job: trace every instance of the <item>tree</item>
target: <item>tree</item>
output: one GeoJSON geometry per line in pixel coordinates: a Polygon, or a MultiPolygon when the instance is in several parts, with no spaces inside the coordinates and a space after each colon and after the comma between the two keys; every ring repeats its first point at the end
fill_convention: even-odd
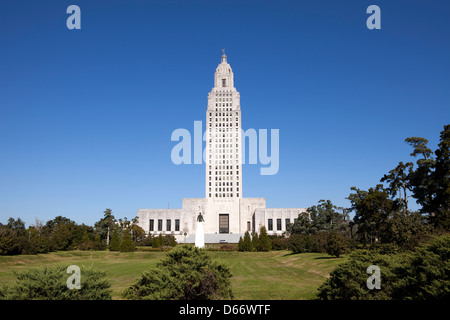
{"type": "Polygon", "coordinates": [[[141,227],[136,224],[131,224],[130,228],[131,232],[132,239],[134,242],[138,242],[143,240],[144,238],[145,240],[145,232],[141,227]]]}
{"type": "Polygon", "coordinates": [[[308,209],[312,222],[313,233],[320,231],[330,231],[338,229],[344,220],[343,215],[336,211],[336,206],[332,204],[331,200],[320,200],[317,206],[313,206],[308,209]]]}
{"type": "Polygon", "coordinates": [[[327,241],[326,251],[329,255],[338,257],[339,258],[341,254],[345,253],[346,250],[348,246],[346,241],[344,237],[340,234],[335,232],[332,232],[328,234],[327,241]]]}
{"type": "Polygon", "coordinates": [[[230,280],[232,275],[228,266],[219,261],[214,259],[203,249],[188,245],[183,245],[168,252],[163,260],[157,263],[156,267],[150,269],[144,273],[139,280],[124,291],[123,297],[127,299],[139,300],[143,299],[158,300],[191,300],[232,299],[233,297],[230,280]]]}
{"type": "Polygon", "coordinates": [[[117,229],[115,229],[112,234],[111,240],[109,244],[109,250],[112,251],[118,251],[120,250],[120,246],[121,242],[117,229]]]}
{"type": "Polygon", "coordinates": [[[390,194],[394,198],[398,191],[400,201],[404,203],[405,207],[405,215],[408,211],[408,203],[407,190],[411,190],[410,177],[413,171],[413,163],[409,162],[405,164],[401,161],[396,168],[392,169],[389,173],[384,175],[380,182],[385,182],[389,183],[389,187],[387,190],[390,194]],[[402,197],[401,191],[403,191],[404,196],[402,197]]]}
{"type": "Polygon", "coordinates": [[[0,255],[9,255],[20,254],[21,252],[21,248],[20,244],[17,240],[16,233],[12,230],[11,229],[4,226],[0,226],[0,255]]]}
{"type": "Polygon", "coordinates": [[[154,248],[158,248],[164,245],[164,242],[161,234],[158,236],[153,236],[152,239],[152,247],[154,248]]]}
{"type": "Polygon", "coordinates": [[[427,147],[428,139],[417,137],[406,138],[405,142],[409,144],[414,148],[411,156],[416,157],[420,155],[423,157],[417,160],[417,167],[410,175],[410,182],[412,189],[413,196],[422,207],[419,212],[429,214],[429,219],[437,228],[450,229],[450,153],[450,125],[445,125],[443,130],[440,135],[440,139],[439,148],[435,151],[436,159],[433,158],[433,152],[427,147]]]}
{"type": "Polygon", "coordinates": [[[93,248],[93,241],[90,240],[88,235],[87,232],[85,232],[82,239],[80,244],[78,245],[78,249],[81,250],[92,250],[93,248]]]}
{"type": "Polygon", "coordinates": [[[136,246],[134,242],[132,241],[129,228],[128,230],[127,228],[124,233],[124,235],[122,241],[120,245],[120,251],[123,252],[134,252],[136,248],[136,246]]]}
{"type": "Polygon", "coordinates": [[[115,226],[114,222],[116,221],[111,209],[107,208],[104,212],[104,217],[100,220],[94,224],[95,229],[96,231],[100,236],[101,240],[105,240],[108,246],[109,244],[109,236],[112,232],[112,230],[115,226]]]}
{"type": "Polygon", "coordinates": [[[295,234],[301,235],[299,234],[312,234],[313,232],[312,226],[312,222],[310,218],[310,214],[311,212],[309,207],[307,211],[308,212],[303,212],[299,213],[297,220],[294,223],[289,225],[287,229],[287,233],[290,235],[295,234]]]}
{"type": "Polygon", "coordinates": [[[432,222],[438,227],[440,227],[448,231],[450,228],[450,124],[444,126],[444,130],[440,134],[440,142],[438,145],[439,148],[435,151],[436,158],[434,175],[435,193],[433,204],[435,215],[432,222]]]}
{"type": "Polygon", "coordinates": [[[252,235],[252,247],[253,251],[257,251],[259,246],[259,241],[258,234],[255,232],[253,232],[252,235]]]}
{"type": "Polygon", "coordinates": [[[243,252],[241,251],[245,251],[244,248],[244,242],[242,236],[239,238],[238,245],[238,251],[243,252]]]}
{"type": "Polygon", "coordinates": [[[74,249],[76,245],[80,243],[86,229],[82,226],[78,226],[75,222],[65,217],[58,216],[52,220],[47,221],[46,225],[42,229],[42,234],[46,236],[49,240],[50,250],[69,250],[74,249]]]}
{"type": "Polygon", "coordinates": [[[270,251],[271,249],[271,242],[266,230],[265,226],[261,226],[259,236],[259,244],[258,251],[270,251]]]}
{"type": "Polygon", "coordinates": [[[354,221],[357,225],[357,234],[364,244],[371,243],[378,241],[383,241],[383,237],[385,237],[386,223],[393,213],[397,211],[399,207],[397,202],[390,199],[389,194],[383,187],[382,185],[378,185],[374,188],[370,188],[368,191],[364,192],[354,187],[350,188],[356,191],[356,194],[351,194],[348,198],[352,203],[352,210],[356,210],[354,221]]]}
{"type": "Polygon", "coordinates": [[[247,230],[244,235],[243,242],[243,251],[252,251],[252,244],[249,232],[247,230]]]}
{"type": "Polygon", "coordinates": [[[167,244],[171,247],[176,247],[177,243],[175,237],[173,236],[169,236],[169,244],[167,244]]]}

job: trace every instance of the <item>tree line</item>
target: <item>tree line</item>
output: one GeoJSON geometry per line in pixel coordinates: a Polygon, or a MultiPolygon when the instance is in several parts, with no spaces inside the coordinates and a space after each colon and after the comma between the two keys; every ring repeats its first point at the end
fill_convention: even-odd
{"type": "Polygon", "coordinates": [[[405,139],[406,143],[412,147],[411,157],[416,158],[415,162],[401,162],[394,168],[380,178],[380,183],[366,190],[351,186],[351,192],[347,198],[352,206],[348,208],[338,208],[329,200],[322,200],[299,215],[297,220],[287,228],[286,234],[281,237],[271,237],[273,249],[290,249],[296,253],[305,252],[327,252],[332,255],[339,256],[343,253],[362,247],[383,247],[405,251],[413,249],[433,236],[449,232],[450,225],[450,211],[449,207],[450,199],[450,125],[445,125],[440,134],[440,141],[437,148],[434,152],[427,146],[428,140],[421,137],[410,137],[405,139]],[[409,205],[412,197],[421,207],[418,211],[411,211],[409,205]],[[353,219],[348,218],[351,212],[355,213],[353,219]]]}
{"type": "Polygon", "coordinates": [[[83,224],[78,224],[70,219],[62,216],[58,216],[44,224],[38,220],[32,225],[26,228],[25,223],[19,218],[9,218],[6,224],[0,224],[0,255],[32,254],[45,253],[54,251],[75,250],[104,250],[128,252],[135,250],[137,245],[158,248],[166,246],[175,246],[176,242],[174,236],[160,236],[154,237],[151,235],[146,236],[144,230],[137,225],[137,218],[132,219],[131,221],[126,218],[122,219],[116,219],[113,214],[111,209],[105,209],[103,218],[96,222],[93,227],[83,224]]]}

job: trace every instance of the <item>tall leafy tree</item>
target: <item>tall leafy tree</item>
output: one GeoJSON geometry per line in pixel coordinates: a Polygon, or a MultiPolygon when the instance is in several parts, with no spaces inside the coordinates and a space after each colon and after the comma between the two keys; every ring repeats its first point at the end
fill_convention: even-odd
{"type": "Polygon", "coordinates": [[[436,157],[435,164],[434,181],[436,186],[435,190],[436,194],[433,202],[433,206],[436,214],[434,224],[447,230],[450,230],[450,125],[445,125],[443,130],[440,134],[440,141],[438,148],[435,152],[436,157]]]}
{"type": "Polygon", "coordinates": [[[405,164],[401,161],[397,166],[397,167],[388,172],[390,174],[385,174],[380,181],[389,183],[387,190],[393,198],[398,192],[400,201],[404,204],[405,208],[405,213],[409,212],[408,211],[408,201],[407,190],[411,190],[410,177],[413,171],[414,164],[412,162],[408,162],[405,164]],[[402,197],[402,190],[403,192],[403,200],[402,197]]]}
{"type": "Polygon", "coordinates": [[[95,223],[94,226],[97,232],[102,240],[107,240],[108,234],[108,232],[110,237],[112,233],[116,220],[110,208],[106,208],[104,212],[104,217],[95,223]]]}
{"type": "Polygon", "coordinates": [[[411,137],[406,139],[405,142],[412,146],[413,150],[411,156],[420,157],[417,161],[417,167],[410,175],[410,184],[412,188],[413,196],[422,207],[419,212],[429,214],[430,221],[437,227],[443,228],[447,231],[450,227],[449,207],[450,197],[450,184],[449,180],[450,172],[450,125],[445,125],[443,130],[440,135],[440,141],[439,146],[435,153],[436,158],[433,158],[433,153],[427,146],[428,140],[420,137],[411,137]]]}
{"type": "Polygon", "coordinates": [[[398,202],[390,199],[389,192],[383,188],[383,185],[379,184],[374,188],[370,188],[367,192],[363,192],[360,190],[352,187],[352,190],[357,190],[357,194],[351,194],[348,198],[352,203],[352,207],[356,212],[354,218],[354,220],[358,227],[357,234],[362,242],[365,244],[383,240],[386,236],[386,223],[391,216],[397,211],[399,207],[398,202]]]}

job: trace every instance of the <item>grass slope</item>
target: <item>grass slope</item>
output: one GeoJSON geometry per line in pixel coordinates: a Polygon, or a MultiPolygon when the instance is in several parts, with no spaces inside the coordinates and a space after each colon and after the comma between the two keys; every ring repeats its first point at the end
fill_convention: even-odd
{"type": "MultiPolygon", "coordinates": [[[[325,280],[335,267],[346,260],[345,258],[332,258],[324,254],[315,253],[291,254],[287,251],[273,251],[271,252],[209,252],[212,256],[229,264],[233,275],[232,284],[235,299],[275,300],[302,299],[315,299],[317,295],[317,289],[325,280]]],[[[143,271],[156,264],[166,253],[160,252],[141,252],[125,253],[102,251],[69,251],[35,255],[0,256],[0,283],[7,283],[15,280],[14,271],[23,271],[30,268],[60,264],[71,264],[90,267],[107,271],[112,282],[113,299],[120,299],[121,292],[141,276],[143,271]]]]}

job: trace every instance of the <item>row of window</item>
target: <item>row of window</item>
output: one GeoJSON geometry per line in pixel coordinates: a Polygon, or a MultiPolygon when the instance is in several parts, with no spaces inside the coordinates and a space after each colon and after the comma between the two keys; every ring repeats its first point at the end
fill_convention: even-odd
{"type": "MultiPolygon", "coordinates": [[[[232,180],[229,178],[232,178],[232,176],[215,176],[215,180],[217,181],[218,180],[232,180]]],[[[239,176],[236,176],[236,180],[239,180],[239,176]]],[[[211,180],[211,176],[209,176],[209,180],[211,180]]]]}
{"type": "MultiPolygon", "coordinates": [[[[277,231],[281,231],[282,229],[282,219],[276,219],[276,223],[277,231]]],[[[273,231],[273,219],[268,219],[268,231],[273,231]]],[[[288,218],[286,218],[285,221],[285,226],[287,227],[290,223],[290,219],[288,218]]],[[[295,217],[294,222],[294,224],[297,219],[295,217]]]]}
{"type": "MultiPolygon", "coordinates": [[[[218,128],[216,127],[214,131],[215,132],[232,132],[232,128],[228,128],[227,126],[227,128],[223,127],[224,128],[218,128]]],[[[236,127],[236,137],[240,136],[239,135],[239,129],[240,128],[236,127]]],[[[210,138],[211,136],[212,129],[210,126],[209,130],[210,134],[209,135],[210,138]]]]}
{"type": "MultiPolygon", "coordinates": [[[[215,175],[232,175],[232,171],[215,171],[215,175]]],[[[239,175],[239,171],[236,171],[236,174],[239,175]]],[[[209,175],[211,175],[211,171],[209,171],[209,175]]]]}
{"type": "MultiPolygon", "coordinates": [[[[163,219],[158,219],[157,222],[157,231],[163,231],[163,219]]],[[[171,219],[166,219],[166,230],[164,231],[172,231],[171,229],[172,227],[172,223],[171,219]]],[[[149,222],[149,231],[155,231],[154,228],[154,219],[150,219],[149,222]]],[[[174,231],[180,231],[180,221],[179,219],[175,219],[175,229],[174,231]]]]}
{"type": "MultiPolygon", "coordinates": [[[[216,121],[215,126],[216,127],[233,127],[233,123],[223,123],[223,124],[222,126],[222,122],[217,123],[216,121]]],[[[212,123],[210,121],[209,126],[210,127],[212,127],[212,123]]],[[[236,121],[236,126],[238,126],[238,124],[236,121]]]]}
{"type": "MultiPolygon", "coordinates": [[[[232,187],[230,188],[227,187],[226,189],[225,187],[223,188],[219,187],[218,189],[216,186],[215,191],[216,192],[220,191],[219,192],[225,191],[229,192],[231,191],[232,193],[233,189],[232,187]]],[[[213,188],[209,188],[209,192],[211,192],[211,189],[213,188]]],[[[239,191],[239,188],[235,188],[238,189],[235,191],[239,191]]]]}
{"type": "MultiPolygon", "coordinates": [[[[232,165],[230,166],[227,165],[226,167],[224,164],[223,168],[222,167],[222,165],[217,166],[216,164],[215,168],[217,171],[217,169],[233,169],[233,166],[232,165]]],[[[239,165],[236,165],[236,169],[239,169],[239,165]]],[[[211,165],[209,165],[209,169],[211,170],[211,165]]]]}
{"type": "MultiPolygon", "coordinates": [[[[233,186],[233,182],[223,182],[223,185],[222,182],[215,182],[215,186],[233,186]]],[[[236,182],[237,186],[239,186],[239,181],[236,182]]],[[[211,186],[211,182],[209,182],[209,186],[211,186]]]]}
{"type": "MultiPolygon", "coordinates": [[[[226,113],[221,110],[217,110],[219,109],[217,107],[215,111],[216,111],[220,113],[216,113],[215,116],[219,115],[220,117],[223,113],[223,115],[232,116],[232,112],[226,112],[226,113]]],[[[211,117],[213,116],[212,112],[209,112],[209,116],[211,117]]],[[[231,108],[227,108],[230,110],[222,110],[224,111],[231,111],[231,108]]],[[[237,117],[239,113],[237,112],[235,112],[235,114],[237,117]]]]}
{"type": "MultiPolygon", "coordinates": [[[[225,197],[223,198],[228,197],[233,197],[233,194],[235,193],[215,193],[215,197],[217,198],[218,196],[218,198],[225,197]]],[[[236,197],[239,197],[239,193],[236,193],[236,197]]],[[[213,194],[209,193],[209,197],[212,197],[212,195],[213,194]]]]}

